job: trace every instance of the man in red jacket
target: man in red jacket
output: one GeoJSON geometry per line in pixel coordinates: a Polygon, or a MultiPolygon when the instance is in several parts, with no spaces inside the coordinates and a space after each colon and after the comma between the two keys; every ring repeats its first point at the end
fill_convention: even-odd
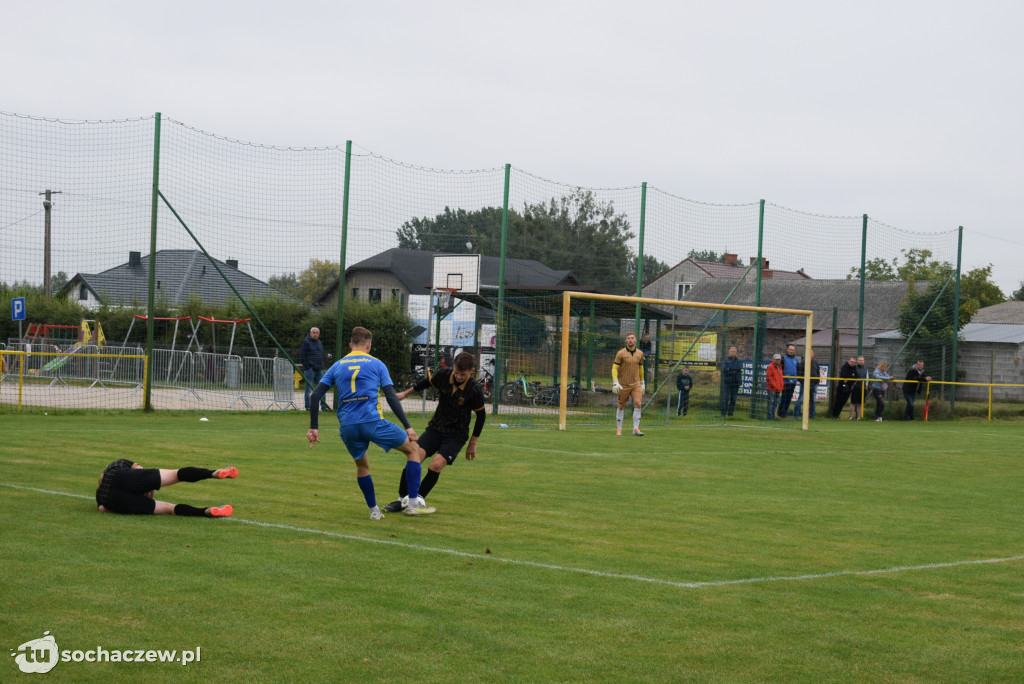
{"type": "Polygon", "coordinates": [[[782,358],[780,354],[775,354],[771,363],[767,366],[766,373],[767,409],[767,418],[770,420],[776,420],[776,412],[778,408],[782,391],[784,387],[784,380],[782,368],[782,358]]]}

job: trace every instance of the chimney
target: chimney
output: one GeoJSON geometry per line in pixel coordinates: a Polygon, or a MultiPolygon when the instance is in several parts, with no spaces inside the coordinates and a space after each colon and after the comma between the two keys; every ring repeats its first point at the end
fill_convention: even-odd
{"type": "Polygon", "coordinates": [[[738,254],[725,253],[723,257],[725,265],[738,266],[738,254]]]}
{"type": "Polygon", "coordinates": [[[226,262],[227,266],[234,269],[238,270],[238,260],[234,259],[227,259],[226,262]]]}
{"type": "Polygon", "coordinates": [[[128,263],[129,267],[139,267],[141,264],[141,253],[138,251],[129,251],[129,261],[128,263]]]}

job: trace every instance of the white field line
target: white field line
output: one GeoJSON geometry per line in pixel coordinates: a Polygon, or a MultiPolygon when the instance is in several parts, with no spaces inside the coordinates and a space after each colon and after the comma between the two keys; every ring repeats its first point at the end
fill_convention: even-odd
{"type": "MultiPolygon", "coordinates": [[[[683,582],[552,564],[506,558],[490,555],[465,552],[451,549],[406,543],[281,524],[233,518],[225,519],[237,523],[341,539],[392,546],[413,550],[437,553],[483,561],[490,561],[557,571],[583,574],[619,580],[629,580],[682,588],[701,588],[788,581],[804,581],[849,576],[864,576],[974,565],[1002,563],[1024,560],[1024,555],[1008,557],[946,562],[865,570],[843,571],[787,576],[768,576],[728,580],[683,582]]],[[[31,487],[0,483],[2,487],[89,500],[95,497],[31,487]]]]}

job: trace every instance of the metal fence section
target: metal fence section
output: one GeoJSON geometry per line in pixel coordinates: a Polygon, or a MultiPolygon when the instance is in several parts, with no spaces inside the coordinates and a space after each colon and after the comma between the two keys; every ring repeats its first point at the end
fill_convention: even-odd
{"type": "Polygon", "coordinates": [[[299,409],[295,401],[294,376],[293,366],[285,359],[276,356],[273,360],[273,401],[270,408],[280,408],[284,410],[291,408],[299,409]]]}

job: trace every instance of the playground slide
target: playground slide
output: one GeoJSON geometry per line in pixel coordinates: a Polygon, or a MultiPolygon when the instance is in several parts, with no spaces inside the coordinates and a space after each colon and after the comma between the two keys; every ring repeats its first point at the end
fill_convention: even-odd
{"type": "Polygon", "coordinates": [[[65,365],[70,360],[70,356],[76,353],[82,348],[83,344],[79,342],[67,349],[64,353],[66,355],[54,359],[42,367],[40,371],[42,373],[46,373],[54,371],[65,365]]]}

